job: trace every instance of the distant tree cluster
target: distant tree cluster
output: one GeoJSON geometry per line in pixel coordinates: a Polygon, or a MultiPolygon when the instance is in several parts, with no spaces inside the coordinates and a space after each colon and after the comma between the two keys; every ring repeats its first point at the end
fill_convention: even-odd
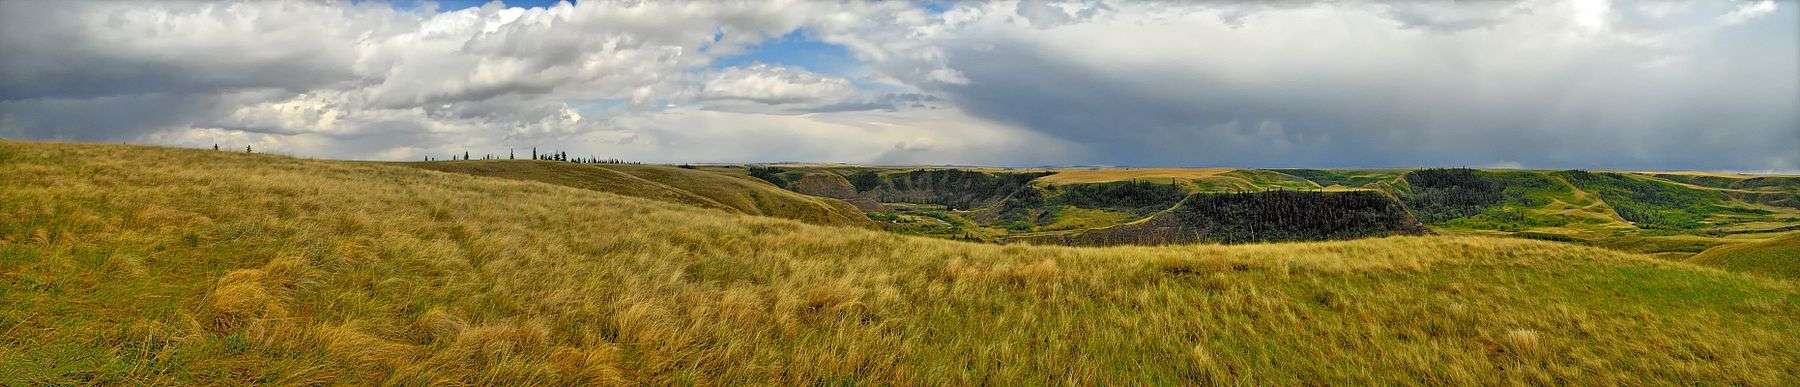
{"type": "MultiPolygon", "coordinates": [[[[533,146],[530,156],[532,160],[553,161],[587,164],[641,164],[641,162],[631,162],[614,158],[605,159],[593,156],[584,157],[578,156],[571,156],[562,151],[541,153],[533,146]]],[[[462,160],[475,160],[470,152],[466,151],[460,155],[452,154],[449,159],[453,161],[462,160]]],[[[509,149],[505,159],[510,160],[518,159],[514,149],[509,149]]],[[[500,160],[499,156],[485,153],[481,160],[500,160]]],[[[424,161],[435,161],[439,159],[431,156],[424,156],[424,161]]]]}
{"type": "Polygon", "coordinates": [[[1400,203],[1381,193],[1369,191],[1315,192],[1277,190],[1242,194],[1195,194],[1178,213],[1186,225],[1211,224],[1207,239],[1230,243],[1237,242],[1314,240],[1342,239],[1393,234],[1416,234],[1426,232],[1400,203]]]}
{"type": "Polygon", "coordinates": [[[1179,185],[1139,181],[1126,181],[1056,186],[1048,203],[1055,205],[1069,205],[1086,208],[1100,208],[1129,211],[1136,213],[1165,209],[1181,200],[1186,194],[1179,185]]]}
{"type": "Polygon", "coordinates": [[[878,173],[871,170],[860,170],[847,176],[847,179],[858,192],[868,191],[880,186],[882,181],[878,173]]]}
{"type": "Polygon", "coordinates": [[[1345,239],[1383,235],[1428,233],[1399,202],[1387,195],[1376,191],[1301,191],[1273,190],[1269,191],[1238,193],[1206,192],[1193,194],[1169,213],[1155,216],[1146,222],[1098,230],[1062,240],[1064,244],[1160,244],[1205,241],[1232,243],[1345,239]]]}
{"type": "Polygon", "coordinates": [[[1691,229],[1704,226],[1708,216],[1716,212],[1734,210],[1722,203],[1729,198],[1722,192],[1700,190],[1669,183],[1609,172],[1595,173],[1579,170],[1557,172],[1575,186],[1599,196],[1622,218],[1644,228],[1679,229],[1691,229]]]}
{"type": "Polygon", "coordinates": [[[1022,189],[1029,189],[1029,181],[1052,173],[1048,172],[1018,173],[993,173],[953,169],[921,169],[904,172],[879,175],[880,184],[874,185],[878,200],[889,202],[916,202],[943,205],[950,209],[967,209],[981,207],[1001,201],[1022,189]]]}
{"type": "Polygon", "coordinates": [[[753,177],[766,181],[779,187],[787,187],[789,183],[780,174],[786,171],[779,167],[751,166],[747,166],[748,174],[753,177]]]}
{"type": "Polygon", "coordinates": [[[1489,207],[1502,203],[1504,199],[1504,185],[1474,169],[1462,168],[1444,168],[1440,169],[1423,169],[1410,172],[1404,177],[1411,189],[1406,196],[1407,205],[1425,222],[1434,223],[1479,214],[1489,207]]]}

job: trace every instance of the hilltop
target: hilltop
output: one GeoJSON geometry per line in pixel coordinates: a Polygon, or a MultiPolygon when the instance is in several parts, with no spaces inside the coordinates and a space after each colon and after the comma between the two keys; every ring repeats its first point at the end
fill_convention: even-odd
{"type": "Polygon", "coordinates": [[[760,180],[669,166],[621,164],[585,164],[532,160],[467,160],[463,161],[409,162],[402,165],[439,171],[540,182],[745,214],[778,217],[825,225],[876,226],[864,214],[852,205],[836,199],[804,195],[778,188],[760,180]]]}
{"type": "Polygon", "coordinates": [[[1331,242],[1143,247],[1076,247],[979,244],[797,222],[547,183],[440,172],[393,164],[310,160],[201,150],[0,141],[0,244],[0,371],[0,384],[1053,384],[1675,384],[1701,380],[1723,384],[1793,385],[1800,368],[1800,292],[1792,283],[1568,243],[1476,236],[1406,236],[1331,242]]]}

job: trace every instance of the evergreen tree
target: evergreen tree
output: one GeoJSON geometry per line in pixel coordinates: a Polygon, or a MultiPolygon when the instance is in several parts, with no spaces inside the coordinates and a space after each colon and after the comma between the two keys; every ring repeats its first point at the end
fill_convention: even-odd
{"type": "Polygon", "coordinates": [[[246,147],[245,151],[247,154],[252,153],[253,153],[252,147],[250,145],[246,145],[246,147]]]}

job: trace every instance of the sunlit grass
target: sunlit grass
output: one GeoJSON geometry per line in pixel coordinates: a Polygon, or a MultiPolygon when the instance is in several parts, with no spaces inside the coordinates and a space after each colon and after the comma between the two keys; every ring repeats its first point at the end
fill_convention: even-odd
{"type": "Polygon", "coordinates": [[[1689,259],[1690,262],[1724,268],[1728,270],[1770,276],[1776,278],[1800,279],[1800,233],[1793,233],[1760,241],[1739,243],[1711,248],[1689,259]]]}
{"type": "Polygon", "coordinates": [[[1083,248],[972,244],[742,215],[566,187],[380,165],[163,148],[0,142],[0,334],[0,384],[616,384],[1247,384],[1717,384],[1794,385],[1800,366],[1800,293],[1786,282],[1568,244],[1482,237],[1401,237],[1341,242],[1222,246],[1083,248]]]}

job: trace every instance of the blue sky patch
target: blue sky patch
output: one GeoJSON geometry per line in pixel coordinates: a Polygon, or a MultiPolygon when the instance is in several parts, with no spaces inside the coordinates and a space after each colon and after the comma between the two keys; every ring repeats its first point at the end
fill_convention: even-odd
{"type": "Polygon", "coordinates": [[[844,75],[856,67],[857,63],[845,47],[813,39],[805,29],[800,29],[750,48],[740,54],[719,58],[712,63],[712,67],[716,69],[747,66],[754,63],[760,63],[800,68],[817,73],[839,75],[844,75]]]}

